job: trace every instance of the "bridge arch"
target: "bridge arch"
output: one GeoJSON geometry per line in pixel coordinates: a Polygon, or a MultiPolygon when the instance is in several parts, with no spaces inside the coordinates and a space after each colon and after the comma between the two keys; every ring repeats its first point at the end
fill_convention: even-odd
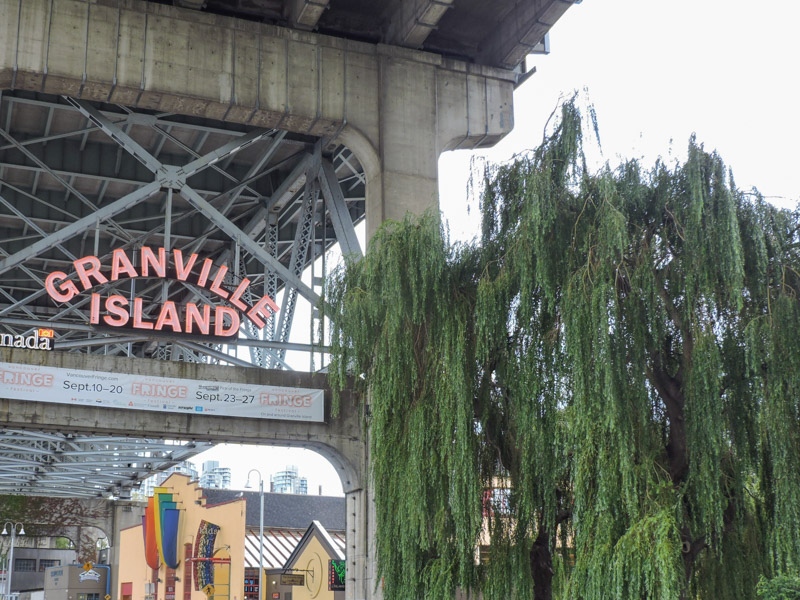
{"type": "MultiPolygon", "coordinates": [[[[367,464],[367,445],[361,403],[347,393],[343,399],[340,414],[333,418],[330,412],[330,392],[326,375],[241,367],[70,353],[46,352],[15,348],[0,348],[0,363],[31,364],[59,368],[135,374],[151,376],[318,389],[325,390],[325,422],[297,422],[210,415],[171,413],[0,398],[0,425],[10,429],[32,429],[48,431],[78,432],[125,437],[137,437],[298,447],[314,450],[330,462],[339,475],[346,498],[347,551],[349,572],[354,574],[354,590],[346,592],[348,598],[369,598],[373,567],[368,559],[369,524],[374,521],[369,514],[367,464]]],[[[113,516],[113,533],[109,537],[113,546],[126,518],[117,507],[113,516]]],[[[96,525],[108,533],[108,523],[96,525]]]]}

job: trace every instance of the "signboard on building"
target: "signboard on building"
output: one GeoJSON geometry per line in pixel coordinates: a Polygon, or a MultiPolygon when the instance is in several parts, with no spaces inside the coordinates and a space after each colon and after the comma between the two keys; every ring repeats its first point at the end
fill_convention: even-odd
{"type": "Polygon", "coordinates": [[[316,422],[324,422],[324,390],[236,383],[232,382],[159,377],[136,374],[92,371],[35,365],[0,362],[0,385],[3,389],[3,397],[11,399],[90,406],[191,414],[223,415],[250,418],[316,422]]]}
{"type": "Polygon", "coordinates": [[[89,324],[114,328],[129,328],[157,333],[202,335],[217,338],[237,338],[242,319],[247,319],[261,330],[269,318],[280,309],[268,295],[254,294],[248,278],[242,278],[234,287],[225,285],[226,279],[230,279],[227,266],[214,264],[210,257],[201,261],[196,253],[186,256],[178,248],[168,252],[165,248],[142,247],[130,256],[121,248],[113,249],[109,260],[105,262],[96,256],[87,256],[74,260],[72,272],[52,271],[45,279],[45,291],[56,303],[67,303],[83,292],[89,293],[89,324]],[[141,278],[174,280],[200,288],[210,297],[216,299],[214,304],[187,302],[182,306],[168,299],[158,306],[145,306],[145,298],[118,294],[103,295],[92,289],[120,280],[141,278]]]}
{"type": "Polygon", "coordinates": [[[90,581],[99,582],[101,577],[100,573],[93,569],[89,569],[82,572],[78,574],[78,580],[81,582],[90,581]]]}
{"type": "Polygon", "coordinates": [[[305,585],[305,577],[303,573],[298,574],[290,573],[284,573],[280,575],[280,584],[288,586],[301,586],[305,585]]]}
{"type": "Polygon", "coordinates": [[[328,591],[345,591],[346,571],[346,560],[330,559],[329,564],[328,591]]]}
{"type": "Polygon", "coordinates": [[[38,328],[28,335],[3,333],[0,333],[0,347],[4,347],[23,348],[41,350],[53,350],[54,333],[52,329],[38,328]]]}

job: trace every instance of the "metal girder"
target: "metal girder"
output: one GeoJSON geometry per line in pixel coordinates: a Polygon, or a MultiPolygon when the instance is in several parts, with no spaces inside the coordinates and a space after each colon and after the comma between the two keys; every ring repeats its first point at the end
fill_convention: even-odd
{"type": "MultiPolygon", "coordinates": [[[[70,193],[77,198],[84,204],[92,210],[96,210],[96,206],[91,202],[79,191],[74,186],[72,180],[65,181],[57,171],[51,168],[26,148],[17,143],[6,131],[0,129],[0,134],[13,143],[18,150],[36,165],[40,169],[46,172],[52,177],[59,182],[62,187],[66,190],[64,200],[65,203],[70,193]]],[[[124,235],[124,229],[118,227],[112,223],[112,225],[116,228],[124,235]]],[[[38,177],[39,171],[37,171],[36,185],[38,183],[38,177]]]]}
{"type": "MultiPolygon", "coordinates": [[[[273,257],[277,257],[278,235],[278,219],[275,213],[269,213],[265,220],[266,231],[265,229],[266,250],[273,257]]],[[[277,297],[277,275],[272,271],[264,273],[264,290],[266,294],[273,298],[277,297]]],[[[270,339],[274,338],[276,326],[276,319],[274,314],[267,321],[265,327],[267,335],[270,339]]]]}
{"type": "Polygon", "coordinates": [[[114,438],[84,435],[3,429],[0,433],[0,494],[17,494],[80,498],[111,497],[129,498],[132,490],[137,488],[142,480],[157,472],[190,458],[214,445],[202,442],[183,442],[149,439],[114,438]]]}
{"type": "Polygon", "coordinates": [[[241,366],[248,367],[253,365],[249,362],[221,351],[213,346],[200,344],[184,340],[178,342],[178,344],[193,351],[199,353],[212,357],[219,361],[225,362],[235,366],[241,366]]]}
{"type": "Polygon", "coordinates": [[[64,99],[83,114],[89,121],[93,123],[117,143],[121,147],[140,162],[149,170],[153,173],[157,173],[162,164],[119,127],[86,102],[65,96],[64,99]]]}
{"type": "MultiPolygon", "coordinates": [[[[296,232],[290,263],[290,267],[299,279],[306,261],[308,250],[312,242],[312,224],[318,196],[318,189],[314,181],[307,180],[299,225],[296,232]]],[[[296,305],[298,288],[286,286],[284,290],[284,294],[281,311],[278,316],[277,333],[279,341],[287,341],[294,317],[296,305]]],[[[285,351],[278,351],[281,359],[285,357],[285,351]]]]}
{"type": "Polygon", "coordinates": [[[143,187],[98,210],[91,214],[70,224],[29,246],[25,249],[0,261],[0,275],[10,269],[19,265],[44,251],[54,247],[89,228],[98,221],[108,219],[134,205],[159,192],[161,188],[161,182],[155,181],[143,187]]]}
{"type": "Polygon", "coordinates": [[[95,122],[111,138],[135,156],[150,170],[158,174],[158,181],[161,186],[179,189],[179,193],[215,225],[239,243],[244,243],[250,253],[278,272],[285,282],[290,282],[310,300],[317,303],[319,298],[311,289],[293,275],[280,263],[276,261],[248,236],[244,234],[245,241],[241,239],[243,232],[226,218],[224,214],[215,208],[186,184],[186,180],[197,172],[239,151],[271,134],[271,131],[255,130],[220,147],[180,167],[162,164],[118,127],[85,102],[70,99],[70,103],[95,122]]]}
{"type": "Polygon", "coordinates": [[[264,138],[273,134],[275,130],[260,130],[256,129],[239,138],[235,139],[205,155],[200,157],[181,167],[179,173],[186,178],[191,176],[198,171],[204,168],[222,160],[242,150],[248,146],[264,138]]]}
{"type": "MultiPolygon", "coordinates": [[[[59,341],[59,350],[69,350],[88,347],[108,345],[109,341],[109,337],[99,337],[95,338],[86,338],[75,340],[59,341]]],[[[131,335],[123,336],[115,336],[113,340],[115,344],[122,344],[132,342],[137,342],[147,338],[141,335],[131,335]]]]}
{"type": "Polygon", "coordinates": [[[247,234],[230,221],[197,193],[187,186],[183,186],[178,193],[182,196],[232,239],[241,245],[257,259],[274,270],[283,279],[285,283],[290,284],[299,290],[301,294],[314,304],[318,303],[320,299],[318,295],[292,272],[266,252],[263,247],[250,238],[247,234]]]}
{"type": "MultiPolygon", "coordinates": [[[[154,185],[172,187],[185,185],[185,179],[189,177],[201,169],[211,165],[259,140],[269,134],[265,131],[258,130],[236,139],[213,151],[178,168],[162,164],[127,134],[87,103],[71,99],[67,100],[99,127],[110,137],[127,151],[133,155],[150,170],[158,175],[158,179],[141,190],[146,190],[154,185]]],[[[142,195],[135,193],[96,212],[90,217],[75,223],[71,229],[67,227],[59,231],[64,240],[69,238],[72,234],[85,228],[93,220],[103,220],[123,210],[129,206],[128,202],[121,201],[131,197],[134,201],[142,195]]],[[[39,247],[35,244],[29,251],[36,251],[40,246],[43,250],[48,247],[43,239],[39,247]]],[[[14,260],[9,260],[8,264],[15,267],[14,260]]],[[[0,274],[4,263],[0,262],[0,274]]],[[[56,236],[49,236],[51,241],[56,236]]],[[[27,257],[19,256],[23,260],[27,257]]]]}
{"type": "Polygon", "coordinates": [[[184,184],[187,179],[199,171],[216,163],[273,133],[273,131],[255,129],[241,137],[233,140],[206,154],[198,157],[181,167],[163,164],[134,140],[124,131],[105,117],[87,102],[65,97],[65,99],[99,127],[107,135],[144,165],[147,169],[156,174],[165,187],[175,187],[184,184]]]}
{"type": "MultiPolygon", "coordinates": [[[[275,137],[273,142],[267,150],[251,167],[246,174],[244,180],[235,188],[224,195],[226,202],[220,212],[225,215],[229,209],[239,196],[244,187],[244,183],[257,175],[258,171],[262,169],[265,163],[271,158],[281,141],[285,136],[285,132],[279,132],[275,137]]],[[[252,238],[255,238],[254,232],[261,227],[263,227],[263,219],[266,211],[261,204],[244,228],[241,229],[252,238]]],[[[191,247],[195,250],[201,245],[204,238],[198,238],[191,247]]],[[[213,223],[206,229],[205,234],[211,233],[214,229],[213,223]]],[[[220,258],[222,260],[225,256],[225,252],[220,258]]]]}
{"type": "MultiPolygon", "coordinates": [[[[38,234],[43,237],[44,237],[48,234],[42,229],[31,219],[26,216],[13,205],[4,198],[2,194],[0,194],[0,202],[5,206],[21,220],[38,234]]],[[[59,249],[71,260],[78,258],[64,248],[59,246],[59,249]]]]}
{"type": "Polygon", "coordinates": [[[327,204],[332,223],[344,260],[349,262],[363,257],[363,253],[357,238],[353,222],[349,214],[343,194],[331,162],[323,159],[319,176],[320,188],[327,204]]]}
{"type": "MultiPolygon", "coordinates": [[[[39,326],[56,330],[56,347],[66,351],[160,357],[171,360],[221,360],[221,355],[213,355],[177,345],[178,340],[99,328],[88,324],[90,294],[84,292],[65,303],[55,303],[42,287],[47,274],[59,269],[77,281],[72,263],[79,257],[95,255],[107,266],[112,250],[122,250],[134,258],[141,246],[176,248],[211,259],[215,266],[230,265],[224,286],[250,279],[250,304],[263,293],[279,300],[282,286],[289,295],[303,294],[313,306],[318,301],[320,290],[305,284],[292,268],[299,264],[299,274],[341,237],[345,248],[355,247],[346,225],[333,222],[341,217],[352,223],[364,217],[365,178],[356,157],[339,145],[323,158],[319,141],[281,131],[253,131],[201,119],[131,111],[127,108],[16,91],[0,93],[0,122],[8,125],[0,150],[0,330],[16,334],[39,326]],[[324,191],[327,209],[311,222],[310,239],[320,240],[306,249],[304,262],[292,262],[296,232],[303,228],[302,191],[308,182],[324,191]],[[323,184],[322,158],[332,163],[323,184]]],[[[307,319],[276,332],[277,317],[271,317],[262,330],[252,331],[245,318],[237,345],[253,349],[252,364],[264,365],[268,356],[280,369],[291,366],[279,357],[289,351],[311,354],[325,351],[324,344],[297,343],[294,339],[314,339],[297,327],[312,327],[307,319]]],[[[103,297],[134,294],[144,299],[145,318],[154,319],[160,306],[168,300],[182,307],[186,302],[219,303],[195,286],[160,279],[156,286],[119,280],[91,288],[103,297]]],[[[200,345],[202,338],[185,340],[200,345]]]]}
{"type": "Polygon", "coordinates": [[[308,176],[308,172],[314,159],[313,155],[309,153],[304,155],[277,189],[273,193],[267,202],[267,209],[273,212],[279,212],[304,186],[308,176]]]}

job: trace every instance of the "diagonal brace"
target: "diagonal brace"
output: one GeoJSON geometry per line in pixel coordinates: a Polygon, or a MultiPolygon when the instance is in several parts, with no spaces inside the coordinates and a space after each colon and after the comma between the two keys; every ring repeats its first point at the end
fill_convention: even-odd
{"type": "Polygon", "coordinates": [[[232,239],[236,241],[263,264],[268,265],[286,282],[296,287],[300,293],[314,305],[318,305],[320,298],[310,287],[292,273],[276,258],[272,256],[260,245],[203,198],[195,191],[188,186],[183,186],[179,192],[188,202],[216,225],[232,239]]]}
{"type": "Polygon", "coordinates": [[[0,274],[18,266],[30,258],[38,255],[93,227],[96,222],[109,219],[159,192],[162,185],[159,181],[155,181],[132,192],[110,204],[64,227],[18,252],[0,261],[0,274]]]}

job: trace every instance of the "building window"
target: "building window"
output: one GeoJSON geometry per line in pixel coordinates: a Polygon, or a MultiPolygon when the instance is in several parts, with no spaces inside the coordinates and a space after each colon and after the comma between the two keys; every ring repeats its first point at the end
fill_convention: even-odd
{"type": "Polygon", "coordinates": [[[48,568],[62,565],[60,559],[39,559],[39,571],[44,572],[48,568]]]}
{"type": "Polygon", "coordinates": [[[14,562],[14,572],[36,572],[36,560],[28,558],[16,558],[14,562]]]}
{"type": "Polygon", "coordinates": [[[80,594],[77,594],[78,600],[100,600],[100,594],[98,593],[90,593],[86,594],[82,593],[78,593],[80,594]]]}
{"type": "Polygon", "coordinates": [[[484,491],[483,506],[483,517],[491,517],[495,516],[508,517],[511,513],[510,498],[511,490],[507,488],[492,488],[484,491]]]}

